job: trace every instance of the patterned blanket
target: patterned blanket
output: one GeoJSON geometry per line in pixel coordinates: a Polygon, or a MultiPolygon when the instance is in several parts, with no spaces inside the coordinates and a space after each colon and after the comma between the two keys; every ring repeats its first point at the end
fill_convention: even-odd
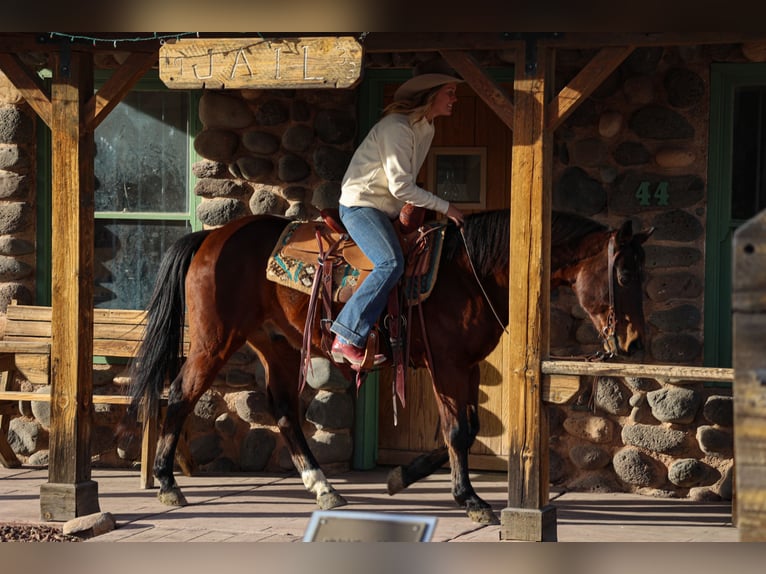
{"type": "MultiPolygon", "coordinates": [[[[288,224],[277,242],[268,261],[266,272],[268,280],[310,294],[319,263],[318,232],[325,252],[332,246],[337,245],[333,256],[333,301],[346,302],[372,269],[372,265],[353,241],[346,236],[333,231],[322,222],[311,221],[307,222],[295,221],[288,224]]],[[[408,257],[408,268],[405,274],[404,287],[408,302],[413,303],[425,300],[430,294],[435,284],[444,236],[444,227],[433,223],[434,230],[426,236],[429,243],[426,253],[427,261],[411,262],[408,257]],[[417,268],[416,275],[412,275],[413,268],[417,268]]]]}

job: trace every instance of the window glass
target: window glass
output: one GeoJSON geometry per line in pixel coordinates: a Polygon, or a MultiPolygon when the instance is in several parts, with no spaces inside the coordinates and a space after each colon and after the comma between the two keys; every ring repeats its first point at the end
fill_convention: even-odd
{"type": "Polygon", "coordinates": [[[184,235],[192,231],[190,225],[184,221],[165,222],[159,221],[132,221],[100,219],[95,224],[94,306],[102,308],[135,309],[144,308],[149,301],[162,256],[172,243],[184,235]]]}
{"type": "Polygon", "coordinates": [[[743,221],[749,219],[766,207],[766,87],[752,87],[740,88],[736,91],[734,113],[732,164],[732,219],[743,221]]]}
{"type": "Polygon", "coordinates": [[[167,212],[188,213],[188,92],[131,92],[107,117],[97,129],[95,135],[96,153],[94,166],[96,179],[95,202],[96,211],[136,213],[147,212],[167,212]]]}
{"type": "Polygon", "coordinates": [[[190,165],[193,160],[192,139],[196,123],[191,111],[195,107],[191,92],[167,89],[153,77],[143,80],[117,105],[97,128],[95,134],[95,221],[94,307],[103,308],[144,309],[148,304],[162,256],[175,240],[195,230],[195,201],[190,165]]]}

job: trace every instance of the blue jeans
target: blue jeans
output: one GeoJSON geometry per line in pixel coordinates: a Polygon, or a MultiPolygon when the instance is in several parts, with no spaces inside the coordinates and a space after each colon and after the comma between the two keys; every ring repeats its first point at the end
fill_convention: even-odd
{"type": "Polygon", "coordinates": [[[340,205],[339,209],[340,217],[350,236],[373,264],[374,268],[341,310],[331,327],[331,331],[358,347],[365,348],[368,335],[385,308],[390,291],[396,284],[404,271],[404,257],[392,222],[384,212],[370,207],[348,207],[340,205]]]}

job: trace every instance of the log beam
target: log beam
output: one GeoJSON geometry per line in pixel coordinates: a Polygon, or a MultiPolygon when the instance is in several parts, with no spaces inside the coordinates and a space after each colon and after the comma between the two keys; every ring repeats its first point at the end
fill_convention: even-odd
{"type": "Polygon", "coordinates": [[[507,411],[509,415],[508,507],[502,510],[500,538],[508,540],[540,541],[557,539],[555,509],[548,504],[547,427],[542,400],[541,360],[548,355],[549,290],[550,218],[552,159],[552,132],[544,130],[545,104],[553,67],[553,52],[549,49],[538,49],[532,70],[525,69],[525,45],[520,43],[517,47],[514,86],[515,99],[512,165],[509,314],[510,345],[508,366],[504,378],[508,383],[507,411]]]}
{"type": "Polygon", "coordinates": [[[84,128],[83,113],[85,104],[93,95],[93,54],[65,51],[56,55],[51,95],[52,105],[52,243],[57,246],[52,255],[51,415],[49,481],[41,486],[40,497],[41,518],[50,521],[62,521],[99,511],[97,483],[91,480],[90,452],[92,397],[94,216],[94,133],[84,128]]]}
{"type": "Polygon", "coordinates": [[[39,76],[27,68],[17,55],[10,53],[0,53],[0,69],[8,78],[30,106],[47,126],[51,127],[51,101],[39,76]]]}
{"type": "Polygon", "coordinates": [[[84,115],[87,131],[94,131],[107,116],[122,100],[147,71],[157,63],[158,53],[132,53],[119,68],[88,101],[86,105],[84,115]]]}
{"type": "Polygon", "coordinates": [[[546,116],[546,129],[555,131],[574,110],[593,93],[614,70],[628,57],[633,50],[633,46],[603,47],[580,72],[565,86],[547,107],[546,116]]]}
{"type": "Polygon", "coordinates": [[[499,118],[509,129],[513,130],[513,118],[514,114],[512,101],[506,92],[491,78],[483,71],[477,61],[467,52],[453,50],[442,50],[441,56],[468,84],[473,90],[495,113],[499,118]]]}

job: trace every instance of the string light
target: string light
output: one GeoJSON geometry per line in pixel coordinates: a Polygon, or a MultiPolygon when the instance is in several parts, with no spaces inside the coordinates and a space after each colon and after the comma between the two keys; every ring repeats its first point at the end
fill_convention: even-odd
{"type": "Polygon", "coordinates": [[[62,33],[58,32],[50,32],[50,39],[60,38],[67,39],[71,42],[79,41],[92,43],[94,46],[98,43],[110,43],[116,48],[119,43],[133,43],[158,40],[163,44],[166,40],[173,39],[178,40],[185,37],[194,36],[199,37],[199,32],[188,32],[169,34],[160,34],[154,33],[150,36],[131,37],[123,38],[96,37],[83,35],[62,33]]]}
{"type": "MultiPolygon", "coordinates": [[[[182,38],[193,36],[200,37],[200,32],[188,32],[169,34],[160,34],[154,33],[150,36],[129,37],[125,38],[94,37],[85,35],[71,34],[56,32],[50,32],[50,39],[60,38],[67,39],[71,42],[79,41],[92,43],[95,48],[97,43],[111,43],[115,49],[119,43],[133,43],[151,41],[158,41],[163,44],[170,39],[180,40],[182,38]]],[[[358,39],[362,44],[370,32],[361,32],[358,39]]],[[[261,32],[256,33],[262,40],[266,40],[261,32]]]]}

